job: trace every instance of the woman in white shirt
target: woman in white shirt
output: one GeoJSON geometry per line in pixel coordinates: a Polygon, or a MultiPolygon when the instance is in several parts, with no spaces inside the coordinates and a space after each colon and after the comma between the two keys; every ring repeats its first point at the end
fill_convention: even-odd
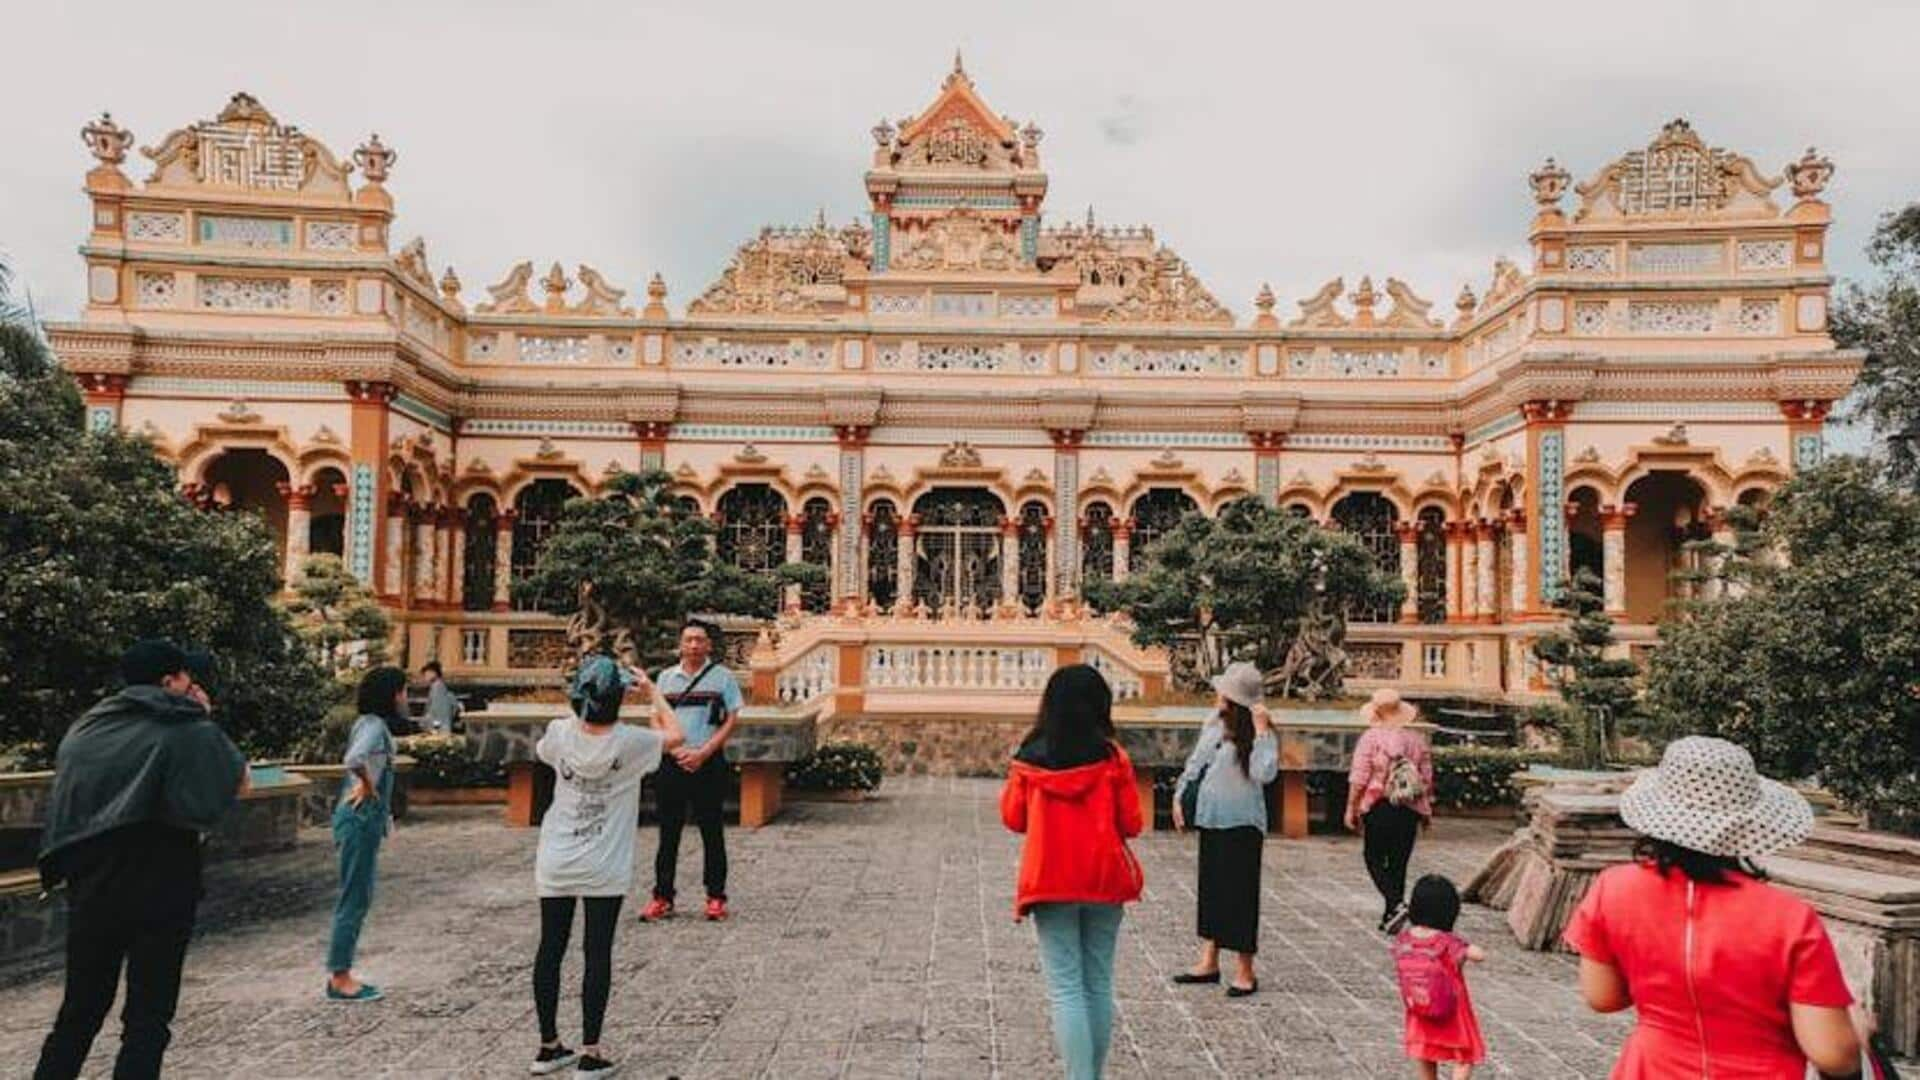
{"type": "Polygon", "coordinates": [[[573,1064],[576,1076],[606,1075],[615,1067],[600,1053],[598,1042],[610,990],[612,943],[622,901],[631,887],[640,789],[643,778],[658,768],[664,752],[680,745],[684,738],[670,710],[650,705],[651,729],[619,723],[621,703],[630,685],[652,702],[655,691],[643,672],[622,669],[610,657],[595,655],[584,660],[570,691],[574,714],[553,719],[535,748],[538,759],[555,770],[554,799],[541,824],[535,871],[541,910],[541,936],[534,969],[534,991],[542,1044],[530,1072],[544,1076],[573,1064]],[[578,1054],[561,1044],[556,1021],[561,963],[570,938],[576,899],[585,905],[582,1045],[578,1054]]]}

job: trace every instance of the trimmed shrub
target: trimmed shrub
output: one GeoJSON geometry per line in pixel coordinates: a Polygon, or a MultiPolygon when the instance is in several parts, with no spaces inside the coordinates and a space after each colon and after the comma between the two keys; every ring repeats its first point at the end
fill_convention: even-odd
{"type": "Polygon", "coordinates": [[[508,783],[504,765],[496,762],[490,763],[474,759],[464,736],[448,734],[425,734],[402,737],[396,740],[397,753],[413,757],[417,761],[412,779],[416,786],[438,788],[498,787],[508,783]]]}
{"type": "Polygon", "coordinates": [[[1433,749],[1435,781],[1434,802],[1437,808],[1464,809],[1514,805],[1518,795],[1512,781],[1515,773],[1533,765],[1559,763],[1559,755],[1549,752],[1514,749],[1459,746],[1441,746],[1433,749]]]}
{"type": "Polygon", "coordinates": [[[788,765],[786,775],[788,782],[798,789],[828,791],[873,791],[879,787],[884,773],[882,758],[875,748],[865,743],[843,742],[820,746],[806,758],[788,765]]]}

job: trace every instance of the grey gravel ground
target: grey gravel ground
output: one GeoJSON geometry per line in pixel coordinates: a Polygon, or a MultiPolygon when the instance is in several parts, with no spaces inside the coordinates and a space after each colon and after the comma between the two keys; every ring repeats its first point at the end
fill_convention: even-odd
{"type": "MultiPolygon", "coordinates": [[[[729,830],[734,918],[720,925],[686,917],[649,927],[622,915],[606,1038],[628,1077],[1057,1077],[1031,925],[1012,922],[1010,900],[1018,840],[999,825],[993,781],[890,777],[881,798],[864,804],[797,803],[765,830],[729,830]]],[[[333,891],[332,851],[324,831],[309,830],[293,853],[213,870],[167,1065],[169,1077],[523,1076],[537,1040],[529,980],[538,922],[532,891],[533,831],[503,828],[496,808],[421,808],[382,854],[377,898],[362,945],[361,971],[390,995],[376,1005],[336,1006],[321,1001],[322,955],[333,891]]],[[[1373,922],[1378,912],[1352,837],[1269,842],[1265,852],[1260,995],[1230,1002],[1215,988],[1174,988],[1167,978],[1193,959],[1194,847],[1191,838],[1160,832],[1137,843],[1149,885],[1122,930],[1112,1076],[1407,1077],[1391,965],[1373,922]]],[[[1472,976],[1472,992],[1492,1056],[1480,1076],[1603,1077],[1628,1022],[1590,1015],[1578,1002],[1572,960],[1517,950],[1496,913],[1468,908],[1460,930],[1493,954],[1472,976]]],[[[27,1076],[59,998],[58,964],[0,968],[0,1077],[27,1076]]],[[[1465,878],[1507,831],[1498,821],[1443,820],[1417,850],[1415,870],[1465,878]]],[[[681,870],[682,900],[698,902],[698,834],[689,829],[681,870]]],[[[88,1075],[109,1075],[118,1018],[98,1042],[88,1075]]],[[[577,998],[562,1005],[562,1033],[578,1037],[577,998]]],[[[565,994],[577,995],[577,951],[567,967],[565,994]]],[[[639,837],[644,865],[654,844],[650,827],[639,837]]]]}

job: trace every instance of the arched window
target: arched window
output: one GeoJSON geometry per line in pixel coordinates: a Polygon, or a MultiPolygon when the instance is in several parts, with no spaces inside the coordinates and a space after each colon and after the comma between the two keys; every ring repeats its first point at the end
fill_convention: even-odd
{"type": "MultiPolygon", "coordinates": [[[[515,582],[522,581],[533,573],[549,538],[560,522],[564,505],[579,494],[568,481],[552,478],[542,478],[520,489],[514,499],[517,515],[513,530],[511,575],[515,582]]],[[[537,610],[537,603],[526,599],[514,600],[515,610],[537,610]]]]}
{"type": "Polygon", "coordinates": [[[766,573],[785,563],[785,526],[786,506],[783,498],[766,484],[742,484],[727,491],[719,500],[718,556],[723,561],[750,572],[766,573]]]}
{"type": "Polygon", "coordinates": [[[1303,502],[1292,502],[1285,507],[1285,512],[1295,517],[1310,520],[1315,516],[1312,506],[1303,502]]]}
{"type": "Polygon", "coordinates": [[[462,590],[462,608],[468,611],[484,611],[490,609],[495,587],[497,550],[498,508],[493,496],[483,493],[475,496],[467,502],[464,524],[462,590]]]}
{"type": "Polygon", "coordinates": [[[827,499],[817,497],[807,500],[802,509],[802,534],[801,555],[802,561],[818,566],[829,573],[818,584],[803,589],[802,602],[805,610],[816,613],[827,611],[831,604],[832,588],[830,577],[834,536],[831,505],[827,499]]]}
{"type": "Polygon", "coordinates": [[[308,538],[308,551],[313,554],[329,554],[345,557],[345,503],[346,479],[340,470],[330,467],[319,470],[313,477],[314,494],[311,499],[308,538]]]}
{"type": "Polygon", "coordinates": [[[1019,601],[1030,612],[1037,612],[1046,601],[1048,574],[1047,511],[1044,505],[1036,501],[1030,501],[1022,506],[1018,522],[1018,567],[1019,601]]]}
{"type": "Polygon", "coordinates": [[[1427,506],[1417,513],[1418,529],[1416,535],[1417,604],[1419,621],[1428,624],[1445,623],[1447,616],[1447,587],[1448,557],[1445,533],[1445,511],[1438,506],[1427,506]]]}
{"type": "MultiPolygon", "coordinates": [[[[1399,543],[1394,531],[1395,511],[1392,503],[1382,495],[1372,492],[1356,492],[1341,499],[1332,509],[1332,518],[1337,527],[1357,538],[1372,556],[1376,567],[1391,574],[1398,575],[1399,543]]],[[[1348,612],[1349,619],[1358,622],[1384,622],[1394,620],[1396,612],[1394,605],[1383,603],[1348,612]]]]}
{"type": "Polygon", "coordinates": [[[1603,581],[1605,573],[1604,536],[1598,491],[1591,487],[1583,486],[1570,493],[1568,500],[1568,572],[1569,578],[1584,570],[1603,581]]]}
{"type": "Polygon", "coordinates": [[[1082,581],[1109,580],[1114,576],[1113,509],[1105,502],[1094,502],[1087,507],[1082,528],[1082,556],[1081,575],[1082,581]]]}
{"type": "Polygon", "coordinates": [[[1142,495],[1133,505],[1133,528],[1129,550],[1129,572],[1139,572],[1148,566],[1148,552],[1154,543],[1176,528],[1185,516],[1199,512],[1198,503],[1178,488],[1154,488],[1142,495]]]}
{"type": "Polygon", "coordinates": [[[899,519],[895,505],[889,500],[882,499],[872,504],[868,534],[867,582],[868,594],[879,608],[891,610],[897,598],[899,545],[899,519]]]}
{"type": "Polygon", "coordinates": [[[914,597],[936,613],[951,608],[958,611],[970,605],[981,611],[990,611],[1001,599],[1000,521],[1005,512],[1000,500],[984,488],[937,489],[917,499],[912,510],[921,520],[915,535],[914,597]]]}

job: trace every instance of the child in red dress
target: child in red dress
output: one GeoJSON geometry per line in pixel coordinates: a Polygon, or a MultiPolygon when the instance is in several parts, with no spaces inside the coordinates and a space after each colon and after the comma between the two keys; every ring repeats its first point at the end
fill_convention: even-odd
{"type": "Polygon", "coordinates": [[[1427,875],[1414,884],[1409,907],[1409,926],[1394,939],[1393,952],[1406,1015],[1405,1051],[1422,1080],[1438,1080],[1440,1063],[1452,1062],[1454,1080],[1470,1080],[1474,1066],[1485,1059],[1485,1047],[1464,977],[1465,963],[1485,961],[1485,952],[1453,933],[1462,902],[1453,883],[1442,875],[1427,875]]]}

